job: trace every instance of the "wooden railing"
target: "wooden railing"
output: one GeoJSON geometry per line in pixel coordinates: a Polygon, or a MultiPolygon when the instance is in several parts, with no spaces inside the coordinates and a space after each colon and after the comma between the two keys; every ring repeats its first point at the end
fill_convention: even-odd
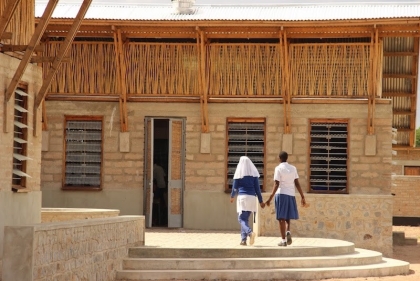
{"type": "MultiPolygon", "coordinates": [[[[279,44],[217,44],[206,45],[206,80],[209,97],[281,97],[282,81],[289,78],[290,86],[290,96],[295,97],[367,97],[371,81],[370,43],[308,44],[289,44],[289,77],[283,77],[280,48],[279,44]]],[[[172,97],[200,97],[199,79],[200,49],[196,43],[133,43],[124,44],[127,93],[129,97],[159,96],[172,97]]],[[[54,94],[109,95],[117,95],[116,66],[113,42],[75,42],[69,53],[72,62],[61,65],[49,91],[54,94]]],[[[52,42],[47,45],[46,55],[54,56],[58,49],[60,42],[52,42]]]]}

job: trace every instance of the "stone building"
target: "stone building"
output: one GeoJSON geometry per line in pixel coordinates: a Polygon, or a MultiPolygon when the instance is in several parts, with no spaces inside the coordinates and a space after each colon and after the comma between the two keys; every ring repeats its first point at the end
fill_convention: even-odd
{"type": "MultiPolygon", "coordinates": [[[[417,85],[419,16],[420,4],[290,5],[196,5],[184,8],[147,4],[91,5],[68,50],[63,49],[73,28],[80,4],[58,4],[42,36],[43,52],[32,56],[57,58],[53,61],[31,66],[35,74],[30,75],[34,85],[28,87],[29,98],[35,99],[37,122],[31,123],[28,150],[31,154],[26,168],[33,176],[22,189],[11,185],[12,134],[4,132],[0,134],[7,142],[1,142],[5,165],[2,190],[10,196],[19,196],[24,190],[26,195],[42,194],[42,207],[73,207],[119,209],[123,215],[145,215],[147,226],[217,230],[234,230],[238,228],[234,204],[229,203],[230,184],[239,156],[246,154],[259,167],[265,199],[269,196],[273,183],[272,177],[281,149],[290,152],[289,161],[298,167],[301,185],[312,208],[300,209],[301,219],[293,223],[294,234],[299,236],[336,238],[354,242],[357,247],[379,250],[386,254],[392,252],[392,222],[393,212],[392,177],[393,139],[398,142],[394,149],[410,149],[414,146],[417,85]],[[154,159],[166,172],[167,189],[164,198],[152,197],[154,159]]],[[[260,235],[278,235],[278,226],[271,209],[267,208],[257,214],[254,227],[260,235]]],[[[36,3],[35,21],[39,24],[47,3],[36,3]]],[[[6,90],[12,78],[5,69],[0,77],[6,90]]],[[[20,59],[3,52],[2,56],[18,64],[20,59]]],[[[7,68],[11,64],[1,59],[0,67],[7,68]]],[[[25,75],[21,80],[31,85],[25,75]]]]}

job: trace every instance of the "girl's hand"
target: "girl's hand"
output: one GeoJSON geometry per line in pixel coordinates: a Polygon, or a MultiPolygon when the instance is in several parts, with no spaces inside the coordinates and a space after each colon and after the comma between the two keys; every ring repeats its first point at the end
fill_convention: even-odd
{"type": "Polygon", "coordinates": [[[234,198],[230,198],[230,202],[233,203],[234,202],[234,198]]]}

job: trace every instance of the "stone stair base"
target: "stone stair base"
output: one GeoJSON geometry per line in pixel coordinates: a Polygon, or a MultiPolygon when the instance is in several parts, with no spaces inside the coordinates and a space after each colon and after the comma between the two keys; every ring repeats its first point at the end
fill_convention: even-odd
{"type": "Polygon", "coordinates": [[[306,239],[295,238],[293,246],[286,247],[262,246],[258,247],[204,248],[176,248],[142,247],[130,248],[129,257],[123,261],[123,269],[117,272],[116,280],[120,281],[161,280],[269,280],[315,280],[331,278],[378,277],[409,274],[409,263],[393,259],[385,258],[379,252],[355,248],[353,243],[338,240],[306,239]]]}

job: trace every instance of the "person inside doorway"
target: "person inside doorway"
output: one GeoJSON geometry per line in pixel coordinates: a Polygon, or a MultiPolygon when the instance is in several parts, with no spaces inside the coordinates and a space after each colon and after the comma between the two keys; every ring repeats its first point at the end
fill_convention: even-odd
{"type": "Polygon", "coordinates": [[[165,198],[166,188],[166,174],[163,168],[157,160],[155,159],[153,167],[153,181],[156,182],[157,187],[156,190],[156,197],[161,203],[159,204],[161,209],[161,212],[164,213],[166,209],[166,202],[165,198]]]}

